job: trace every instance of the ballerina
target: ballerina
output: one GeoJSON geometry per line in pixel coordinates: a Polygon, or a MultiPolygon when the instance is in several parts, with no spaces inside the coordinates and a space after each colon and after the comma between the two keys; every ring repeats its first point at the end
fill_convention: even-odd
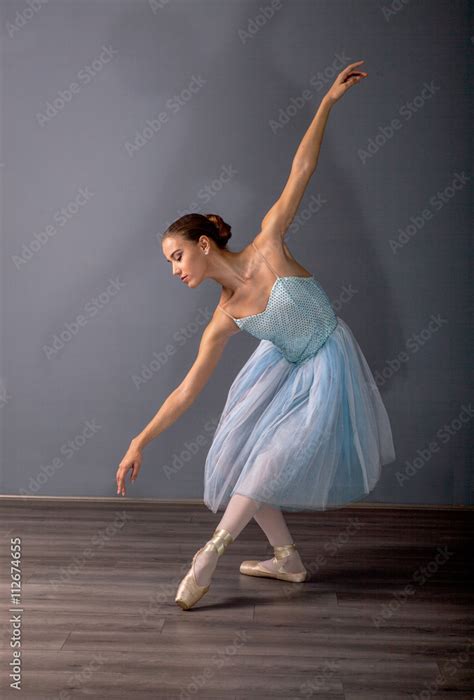
{"type": "Polygon", "coordinates": [[[389,419],[369,366],[348,325],[336,315],[325,292],[314,275],[293,257],[284,239],[317,164],[327,119],[334,104],[352,87],[369,75],[356,69],[363,61],[354,62],[341,71],[322,101],[294,156],[289,178],[280,196],[261,222],[261,230],[240,253],[226,249],[232,228],[217,214],[188,213],[177,220],[162,234],[162,250],[174,274],[192,289],[209,277],[222,286],[220,301],[203,333],[195,362],[178,387],[168,397],[153,419],[132,441],[116,472],[117,492],[125,496],[125,478],[130,469],[130,481],[135,481],[141,468],[143,447],[177,420],[190,407],[214,371],[231,336],[244,329],[261,341],[238,373],[231,386],[205,462],[204,502],[211,511],[225,510],[211,538],[195,553],[189,570],[178,586],[175,601],[183,610],[190,610],[208,590],[218,560],[253,517],[273,546],[274,557],[265,561],[247,560],[240,564],[240,573],[299,583],[309,577],[281,511],[322,510],[358,500],[371,491],[379,479],[382,466],[396,459],[389,419]]]}

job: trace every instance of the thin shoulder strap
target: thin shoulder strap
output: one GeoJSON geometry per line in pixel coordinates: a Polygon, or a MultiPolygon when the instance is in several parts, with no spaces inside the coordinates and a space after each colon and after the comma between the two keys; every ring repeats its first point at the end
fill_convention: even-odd
{"type": "Polygon", "coordinates": [[[277,278],[279,278],[279,276],[270,264],[269,262],[263,254],[257,247],[254,241],[252,241],[252,244],[264,260],[267,265],[276,277],[277,278]]]}
{"type": "Polygon", "coordinates": [[[236,319],[226,310],[220,305],[219,304],[217,308],[218,308],[224,312],[226,314],[235,322],[236,322],[236,319]]]}

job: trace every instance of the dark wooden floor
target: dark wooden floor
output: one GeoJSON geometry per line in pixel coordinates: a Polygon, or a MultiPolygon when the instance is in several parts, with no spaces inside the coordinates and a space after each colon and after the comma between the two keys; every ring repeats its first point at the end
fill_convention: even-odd
{"type": "Polygon", "coordinates": [[[389,700],[402,699],[470,700],[474,699],[474,591],[469,566],[472,559],[473,510],[353,507],[316,513],[286,513],[287,520],[312,580],[297,584],[240,575],[239,564],[245,558],[268,558],[273,552],[253,520],[221,557],[209,591],[191,611],[182,611],[174,602],[175,591],[196,550],[209,539],[220,518],[202,505],[165,504],[116,498],[102,501],[0,499],[2,635],[0,652],[2,697],[40,700],[163,698],[312,698],[338,700],[389,700]],[[22,599],[22,691],[9,690],[10,634],[10,537],[21,537],[22,599]]]}

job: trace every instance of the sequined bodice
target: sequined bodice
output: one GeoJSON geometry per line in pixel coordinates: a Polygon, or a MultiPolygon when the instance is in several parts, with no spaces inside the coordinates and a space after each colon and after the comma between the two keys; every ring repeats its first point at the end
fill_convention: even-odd
{"type": "Polygon", "coordinates": [[[261,254],[267,264],[276,276],[266,307],[262,312],[240,318],[231,317],[239,327],[259,339],[268,339],[279,348],[288,361],[298,364],[303,362],[318,351],[338,324],[336,315],[324,290],[314,276],[278,276],[271,267],[265,257],[261,254]]]}

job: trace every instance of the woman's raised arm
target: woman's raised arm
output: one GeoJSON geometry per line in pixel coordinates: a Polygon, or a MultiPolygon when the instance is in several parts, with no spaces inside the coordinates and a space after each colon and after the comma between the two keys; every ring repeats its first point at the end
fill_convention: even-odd
{"type": "Polygon", "coordinates": [[[342,97],[349,88],[369,74],[353,70],[355,66],[360,65],[364,61],[358,61],[348,66],[339,74],[331,87],[323,98],[317,111],[310,125],[300,143],[294,156],[289,177],[279,198],[266,214],[261,223],[261,229],[275,233],[283,237],[295,215],[300,204],[307,186],[317,166],[321,146],[326,125],[332,106],[342,97]]]}

